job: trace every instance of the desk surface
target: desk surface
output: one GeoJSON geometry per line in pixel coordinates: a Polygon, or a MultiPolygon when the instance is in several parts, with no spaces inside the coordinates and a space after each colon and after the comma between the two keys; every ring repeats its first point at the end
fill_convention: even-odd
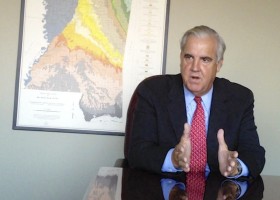
{"type": "MultiPolygon", "coordinates": [[[[168,198],[167,194],[171,195],[171,190],[166,189],[166,185],[163,187],[163,182],[170,184],[173,183],[177,186],[185,181],[185,175],[183,178],[182,174],[162,176],[142,171],[129,169],[130,168],[101,167],[96,177],[89,186],[87,192],[84,197],[84,200],[132,200],[142,199],[140,200],[180,199],[179,198],[168,198]]],[[[280,176],[269,176],[263,175],[254,180],[240,180],[241,185],[245,183],[246,187],[241,186],[243,189],[238,188],[243,191],[239,199],[258,200],[256,199],[275,200],[280,200],[280,176]]],[[[204,200],[222,199],[220,197],[223,192],[235,190],[225,185],[227,179],[219,175],[210,174],[207,178],[204,195],[204,200]]],[[[188,187],[180,185],[181,191],[176,189],[176,196],[180,195],[182,196],[187,195],[183,187],[188,187]]],[[[173,192],[175,187],[171,187],[173,192]]],[[[183,199],[187,198],[180,198],[183,199]]]]}

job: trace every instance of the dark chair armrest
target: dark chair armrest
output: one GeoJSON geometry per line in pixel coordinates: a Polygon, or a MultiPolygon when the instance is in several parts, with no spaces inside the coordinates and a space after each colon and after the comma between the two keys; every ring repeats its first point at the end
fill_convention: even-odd
{"type": "Polygon", "coordinates": [[[129,166],[128,163],[127,159],[123,158],[119,158],[121,159],[117,159],[115,162],[114,167],[120,167],[124,168],[129,166]]]}

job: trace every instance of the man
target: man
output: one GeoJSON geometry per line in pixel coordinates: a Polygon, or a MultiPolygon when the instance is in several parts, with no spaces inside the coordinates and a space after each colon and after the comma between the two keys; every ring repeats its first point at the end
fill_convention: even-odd
{"type": "Polygon", "coordinates": [[[223,40],[216,31],[206,26],[198,26],[186,32],[183,36],[181,42],[180,65],[181,73],[177,75],[162,75],[149,78],[140,83],[136,90],[136,94],[138,99],[134,115],[128,159],[129,165],[134,168],[138,168],[159,173],[165,172],[192,171],[191,160],[191,154],[195,147],[191,145],[192,136],[191,131],[192,120],[197,104],[193,98],[197,97],[202,100],[202,106],[204,111],[206,132],[207,154],[207,163],[205,167],[206,172],[220,172],[223,176],[236,178],[242,176],[248,176],[257,177],[261,172],[265,163],[265,150],[260,144],[254,120],[254,100],[253,93],[248,89],[238,84],[229,81],[225,79],[216,77],[217,72],[221,69],[223,62],[223,55],[226,48],[225,44],[223,40]]]}

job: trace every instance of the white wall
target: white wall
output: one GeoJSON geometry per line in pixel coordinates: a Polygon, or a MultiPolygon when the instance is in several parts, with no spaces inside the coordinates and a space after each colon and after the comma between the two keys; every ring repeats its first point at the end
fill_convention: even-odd
{"type": "MultiPolygon", "coordinates": [[[[76,199],[82,199],[84,193],[89,182],[95,175],[100,166],[112,166],[116,159],[123,156],[123,137],[117,136],[107,136],[48,132],[16,131],[12,130],[14,92],[17,56],[20,6],[20,0],[0,1],[0,82],[0,199],[16,200],[21,199],[76,199]]],[[[263,174],[270,175],[280,175],[278,168],[280,164],[278,153],[280,149],[278,144],[280,140],[279,108],[274,108],[280,100],[280,69],[278,61],[278,55],[280,51],[280,41],[279,37],[280,27],[280,0],[241,0],[229,1],[217,0],[213,1],[193,0],[171,0],[170,20],[167,59],[167,73],[179,73],[179,41],[182,34],[188,29],[196,25],[204,24],[213,27],[224,37],[228,47],[226,52],[224,65],[219,75],[240,83],[252,89],[255,95],[255,115],[261,142],[267,151],[267,162],[263,174]]]]}
{"type": "Polygon", "coordinates": [[[0,48],[0,200],[17,200],[28,199],[33,200],[37,199],[42,200],[81,200],[90,182],[95,176],[100,166],[113,166],[116,159],[123,156],[123,137],[64,133],[28,131],[18,131],[12,130],[13,108],[16,71],[20,9],[21,0],[10,0],[8,1],[0,0],[0,39],[1,43],[0,48]]]}

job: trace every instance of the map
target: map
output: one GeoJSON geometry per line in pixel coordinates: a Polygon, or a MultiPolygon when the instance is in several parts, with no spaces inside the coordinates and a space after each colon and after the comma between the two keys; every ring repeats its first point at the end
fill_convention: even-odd
{"type": "Polygon", "coordinates": [[[30,68],[26,82],[26,88],[38,90],[57,91],[78,92],[82,93],[79,105],[84,114],[84,119],[89,122],[92,118],[104,115],[109,115],[113,117],[122,117],[122,66],[125,43],[129,17],[130,1],[124,1],[81,0],[73,1],[64,1],[64,9],[59,9],[65,12],[61,15],[71,19],[59,33],[60,26],[56,27],[57,18],[52,18],[56,15],[52,12],[56,12],[56,0],[51,1],[49,0],[44,2],[46,8],[44,37],[48,40],[49,44],[47,48],[42,50],[42,54],[34,63],[30,68]]]}
{"type": "MultiPolygon", "coordinates": [[[[148,76],[161,73],[161,71],[152,66],[147,62],[155,62],[151,59],[139,66],[132,66],[139,56],[149,57],[152,52],[158,52],[149,47],[154,43],[156,49],[163,50],[162,46],[158,47],[153,35],[152,27],[157,31],[161,30],[164,34],[164,26],[158,30],[158,25],[153,27],[153,18],[159,22],[157,12],[162,10],[165,15],[166,4],[161,5],[163,1],[141,0],[123,0],[69,0],[65,1],[51,0],[25,0],[23,20],[23,30],[19,68],[20,67],[16,126],[22,127],[37,127],[51,129],[71,129],[120,132],[124,132],[127,104],[131,94],[139,82],[148,76]],[[135,37],[141,25],[144,39],[148,42],[149,49],[141,44],[135,43],[135,37]],[[132,6],[136,11],[133,15],[134,22],[130,25],[132,6]],[[136,83],[130,83],[124,76],[136,79],[136,83]],[[144,16],[141,24],[137,22],[140,15],[144,16]],[[131,86],[124,95],[125,84],[131,86]],[[132,48],[139,49],[140,54],[132,48]],[[128,32],[130,26],[130,37],[128,32]],[[145,48],[144,52],[141,48],[145,48]]],[[[162,69],[162,52],[160,52],[160,65],[162,69]]],[[[161,24],[165,24],[165,17],[161,24]]],[[[139,36],[140,41],[145,41],[139,36]]],[[[153,56],[154,61],[158,56],[153,56]]],[[[165,43],[160,41],[161,45],[165,43]]]]}

